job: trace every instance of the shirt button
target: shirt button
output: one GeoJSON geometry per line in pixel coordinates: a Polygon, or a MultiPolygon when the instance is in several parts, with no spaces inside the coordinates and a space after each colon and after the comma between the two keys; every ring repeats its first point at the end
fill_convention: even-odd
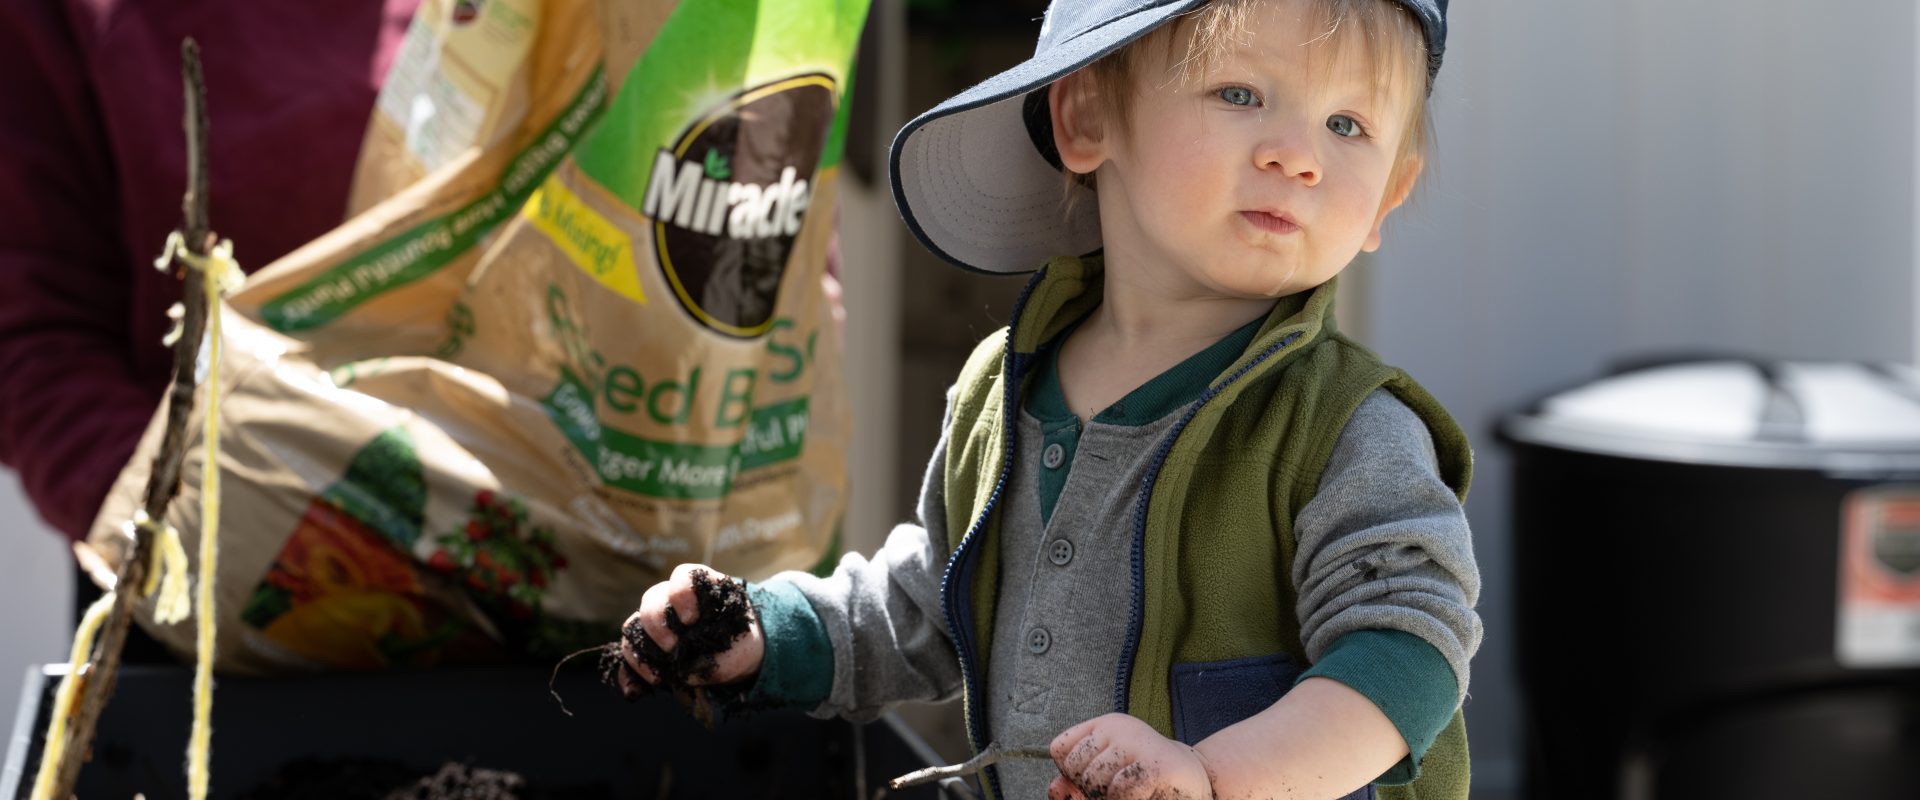
{"type": "Polygon", "coordinates": [[[1050,634],[1045,628],[1035,627],[1028,633],[1028,647],[1031,653],[1038,655],[1046,652],[1050,646],[1050,634]]]}
{"type": "Polygon", "coordinates": [[[1064,448],[1058,442],[1047,445],[1043,453],[1043,462],[1046,468],[1053,469],[1059,468],[1064,461],[1064,448]]]}
{"type": "Polygon", "coordinates": [[[1074,549],[1072,543],[1065,539],[1055,539],[1049,546],[1049,558],[1054,565],[1065,566],[1072,560],[1074,549]]]}

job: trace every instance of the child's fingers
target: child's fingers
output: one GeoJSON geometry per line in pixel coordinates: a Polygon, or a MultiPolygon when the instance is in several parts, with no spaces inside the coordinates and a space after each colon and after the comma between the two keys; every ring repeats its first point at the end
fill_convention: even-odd
{"type": "Polygon", "coordinates": [[[1115,772],[1111,779],[1106,782],[1106,800],[1147,800],[1154,797],[1159,784],[1157,772],[1138,761],[1133,761],[1115,772]]]}
{"type": "Polygon", "coordinates": [[[1067,729],[1055,737],[1049,745],[1050,754],[1057,763],[1063,763],[1068,754],[1085,738],[1091,733],[1094,727],[1095,720],[1088,720],[1067,729]]]}
{"type": "Polygon", "coordinates": [[[620,657],[628,669],[620,672],[621,679],[625,679],[630,673],[636,674],[650,684],[658,684],[658,675],[640,659],[630,643],[623,640],[620,647],[620,657]]]}
{"type": "Polygon", "coordinates": [[[616,679],[617,685],[624,698],[630,701],[637,699],[640,695],[640,688],[636,685],[630,669],[626,668],[617,669],[616,679]]]}
{"type": "Polygon", "coordinates": [[[1047,790],[1048,800],[1085,800],[1084,795],[1078,791],[1076,787],[1063,776],[1055,776],[1047,790]]]}
{"type": "Polygon", "coordinates": [[[689,685],[723,684],[732,683],[758,671],[764,655],[764,641],[755,623],[749,631],[729,644],[726,649],[715,654],[714,665],[708,674],[689,677],[689,685]]]}
{"type": "Polygon", "coordinates": [[[692,573],[697,570],[707,571],[711,580],[718,581],[726,579],[724,575],[701,564],[682,563],[674,568],[668,582],[674,588],[667,598],[682,624],[692,625],[699,618],[698,598],[694,594],[692,573]]]}
{"type": "Polygon", "coordinates": [[[639,659],[629,643],[622,641],[620,647],[620,657],[622,661],[622,668],[616,670],[617,685],[624,698],[630,701],[638,699],[648,693],[650,684],[658,684],[657,675],[639,659]]]}
{"type": "Polygon", "coordinates": [[[666,651],[672,651],[677,643],[677,637],[668,621],[667,613],[670,609],[681,625],[692,625],[698,618],[698,603],[692,583],[692,573],[696,570],[707,570],[714,580],[724,580],[724,576],[702,565],[682,563],[673,569],[668,579],[649,588],[643,595],[639,613],[643,630],[654,643],[666,651]]]}
{"type": "MultiPolygon", "coordinates": [[[[634,643],[627,638],[628,632],[637,624],[645,631],[646,623],[648,596],[643,594],[641,606],[624,621],[619,629],[621,633],[618,640],[621,658],[630,665],[636,665],[641,664],[634,643]]],[[[650,586],[649,593],[654,590],[650,586]]]]}
{"type": "Polygon", "coordinates": [[[671,651],[677,643],[677,637],[667,624],[665,613],[671,606],[669,598],[676,588],[673,581],[669,580],[649,587],[643,595],[639,609],[635,615],[648,639],[665,651],[671,651]]]}
{"type": "Polygon", "coordinates": [[[618,687],[624,698],[630,701],[636,700],[646,695],[649,691],[648,681],[644,682],[642,678],[637,676],[635,671],[630,668],[617,669],[616,677],[618,687]]]}
{"type": "Polygon", "coordinates": [[[1080,770],[1067,774],[1074,784],[1089,792],[1098,793],[1104,797],[1112,795],[1115,775],[1133,763],[1133,756],[1124,745],[1115,744],[1105,748],[1080,770]]]}
{"type": "Polygon", "coordinates": [[[1075,784],[1084,788],[1090,784],[1079,779],[1087,768],[1104,752],[1106,745],[1104,738],[1097,729],[1082,736],[1066,750],[1064,756],[1056,755],[1055,760],[1061,774],[1073,780],[1075,784]]]}

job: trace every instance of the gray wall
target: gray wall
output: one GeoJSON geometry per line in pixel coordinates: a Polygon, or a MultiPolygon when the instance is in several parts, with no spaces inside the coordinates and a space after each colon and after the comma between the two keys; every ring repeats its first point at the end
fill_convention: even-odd
{"type": "Polygon", "coordinates": [[[0,468],[0,607],[6,610],[0,613],[0,714],[0,725],[10,732],[23,674],[28,665],[66,660],[72,625],[72,561],[65,539],[38,521],[12,472],[0,468]]]}
{"type": "Polygon", "coordinates": [[[1750,0],[1623,0],[1600,3],[1529,0],[1475,0],[1453,4],[1448,58],[1436,92],[1439,154],[1415,205],[1393,221],[1355,301],[1361,335],[1391,361],[1409,369],[1457,415],[1475,439],[1479,473],[1468,507],[1487,584],[1482,605],[1489,636],[1476,664],[1470,705],[1477,797],[1506,797],[1515,778],[1522,733],[1511,668],[1507,456],[1491,435],[1497,419],[1540,393],[1595,377],[1609,361],[1631,354],[1715,350],[1804,358],[1912,360],[1915,354],[1915,5],[1905,0],[1754,2],[1750,0]]]}

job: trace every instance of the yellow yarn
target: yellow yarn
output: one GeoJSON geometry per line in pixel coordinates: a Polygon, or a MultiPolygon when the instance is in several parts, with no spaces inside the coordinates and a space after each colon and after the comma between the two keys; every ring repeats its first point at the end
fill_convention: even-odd
{"type": "Polygon", "coordinates": [[[67,744],[69,713],[80,683],[80,675],[88,663],[94,640],[112,607],[115,593],[110,590],[88,608],[75,632],[67,673],[62,679],[55,693],[52,719],[45,737],[42,756],[31,796],[35,800],[55,800],[51,797],[57,778],[57,768],[67,744]]]}
{"type": "MultiPolygon", "coordinates": [[[[219,517],[218,425],[219,419],[219,370],[221,351],[221,297],[240,286],[244,275],[232,255],[232,241],[223,239],[204,257],[189,252],[179,231],[172,232],[154,266],[165,273],[175,259],[185,263],[201,276],[208,306],[208,366],[202,478],[202,525],[198,595],[197,640],[192,723],[188,753],[188,787],[191,800],[204,800],[208,790],[215,621],[213,590],[217,564],[217,536],[219,517]]],[[[89,663],[94,640],[111,609],[116,592],[108,591],[88,609],[75,633],[68,671],[58,688],[32,795],[33,800],[50,800],[67,741],[69,716],[81,673],[89,663]]],[[[151,519],[138,509],[133,524],[154,536],[152,560],[140,591],[146,597],[159,590],[154,617],[163,624],[183,620],[193,607],[187,587],[187,557],[177,531],[171,525],[151,519]]],[[[181,332],[176,329],[166,340],[171,344],[181,332]]]]}
{"type": "Polygon", "coordinates": [[[142,509],[136,511],[133,526],[147,531],[154,538],[150,563],[141,592],[142,596],[154,596],[158,588],[154,618],[161,624],[171,624],[184,619],[191,613],[192,597],[188,587],[188,560],[178,532],[170,524],[152,521],[142,509]]]}
{"type": "MultiPolygon", "coordinates": [[[[139,595],[145,597],[153,596],[160,583],[167,566],[164,549],[157,541],[149,554],[149,561],[139,595]]],[[[123,531],[130,540],[137,540],[138,530],[145,529],[152,535],[157,537],[161,535],[161,526],[154,524],[143,509],[136,509],[133,522],[123,524],[123,531]]]]}
{"type": "Polygon", "coordinates": [[[176,260],[213,279],[217,284],[218,296],[209,295],[209,316],[217,314],[219,297],[238,289],[244,279],[244,274],[233,257],[231,240],[221,240],[204,256],[196,255],[187,249],[183,235],[177,230],[169,234],[162,253],[154,262],[156,269],[166,273],[170,264],[176,260]]]}
{"type": "Polygon", "coordinates": [[[214,577],[217,572],[217,538],[219,518],[219,479],[218,458],[221,337],[221,296],[240,281],[240,271],[231,256],[231,241],[222,241],[214,250],[210,262],[190,257],[187,261],[202,273],[208,306],[208,334],[209,362],[204,437],[200,555],[200,579],[198,583],[197,653],[194,686],[194,716],[188,751],[188,787],[191,800],[204,800],[208,791],[211,725],[212,673],[215,639],[214,577]]]}
{"type": "Polygon", "coordinates": [[[164,555],[166,576],[160,586],[156,604],[156,621],[162,624],[170,624],[186,619],[192,609],[192,599],[189,589],[187,556],[177,531],[170,526],[165,526],[163,534],[156,543],[164,555]]]}
{"type": "MultiPolygon", "coordinates": [[[[188,789],[191,800],[204,800],[208,792],[211,729],[212,681],[216,620],[213,579],[217,572],[219,509],[219,411],[221,344],[221,297],[240,286],[244,275],[232,255],[232,241],[222,239],[205,257],[189,252],[179,231],[171,233],[156,267],[164,271],[175,258],[201,275],[207,302],[207,341],[208,363],[201,496],[200,579],[197,584],[197,633],[192,725],[188,751],[188,789]]],[[[184,611],[185,597],[173,598],[173,609],[184,611]]],[[[169,604],[164,585],[160,605],[169,604]]],[[[178,554],[182,565],[186,559],[182,548],[178,554]]],[[[177,535],[172,546],[179,549],[177,535]]]]}

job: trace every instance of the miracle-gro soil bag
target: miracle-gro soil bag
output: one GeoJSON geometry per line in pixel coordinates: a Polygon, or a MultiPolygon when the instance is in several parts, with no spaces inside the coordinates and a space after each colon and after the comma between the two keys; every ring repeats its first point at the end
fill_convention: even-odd
{"type": "MultiPolygon", "coordinates": [[[[829,550],[845,507],[848,422],[837,339],[822,286],[850,68],[867,0],[605,0],[598,5],[554,0],[428,1],[380,98],[355,179],[356,214],[338,229],[255,274],[233,299],[224,343],[219,667],[228,671],[386,667],[552,654],[611,639],[646,587],[684,560],[752,578],[815,564],[829,550]],[[496,32],[481,45],[455,41],[477,24],[496,32]]],[[[160,436],[159,415],[109,497],[88,541],[116,558],[160,436]]],[[[185,484],[167,519],[197,553],[199,444],[190,442],[185,484]]],[[[191,626],[154,624],[149,601],[141,623],[178,652],[191,649],[191,626]]]]}

